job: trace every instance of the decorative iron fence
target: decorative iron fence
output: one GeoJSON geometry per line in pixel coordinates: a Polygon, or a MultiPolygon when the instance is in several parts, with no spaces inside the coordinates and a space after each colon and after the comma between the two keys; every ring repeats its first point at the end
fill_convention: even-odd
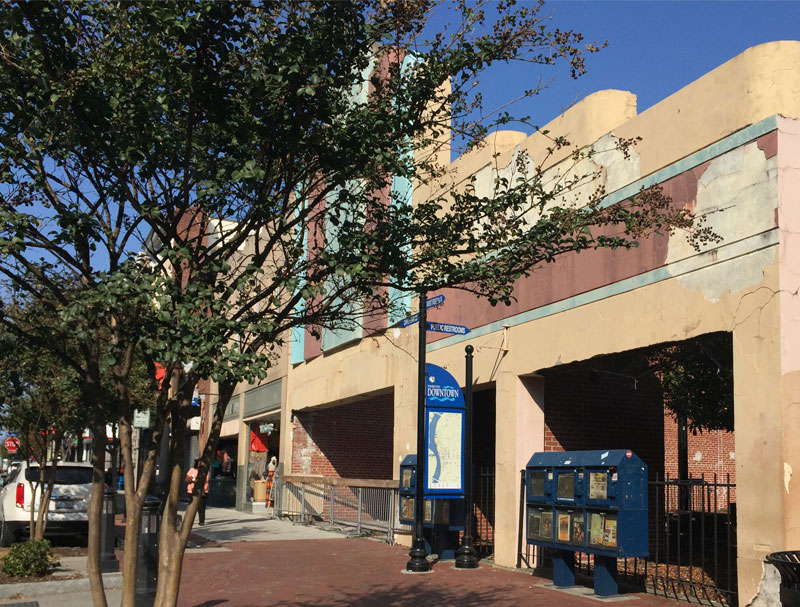
{"type": "MultiPolygon", "coordinates": [[[[737,605],[736,532],[735,485],[727,474],[723,482],[716,474],[708,478],[704,475],[683,480],[667,478],[648,482],[650,551],[650,557],[618,559],[619,583],[657,594],[711,605],[718,604],[737,605]]],[[[517,565],[545,571],[551,567],[552,549],[529,546],[524,540],[522,531],[519,537],[520,554],[517,565]]],[[[576,552],[576,573],[593,574],[593,555],[576,552]]],[[[520,513],[524,508],[524,491],[520,513]]]]}
{"type": "Polygon", "coordinates": [[[350,535],[385,535],[386,541],[393,545],[395,529],[399,526],[396,509],[398,488],[397,481],[360,480],[292,475],[277,478],[273,491],[273,516],[280,518],[289,518],[298,524],[327,523],[324,528],[341,530],[350,535]]]}
{"type": "Polygon", "coordinates": [[[494,466],[481,466],[477,469],[474,487],[474,515],[473,519],[475,527],[473,533],[475,548],[481,557],[489,557],[493,555],[494,551],[495,494],[495,471],[494,466]]]}

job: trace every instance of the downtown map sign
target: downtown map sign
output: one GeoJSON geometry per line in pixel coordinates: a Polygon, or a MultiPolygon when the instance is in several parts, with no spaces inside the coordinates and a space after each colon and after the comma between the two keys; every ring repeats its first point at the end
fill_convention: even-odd
{"type": "Polygon", "coordinates": [[[425,498],[463,498],[464,488],[464,458],[465,402],[460,386],[449,372],[436,365],[426,363],[425,392],[425,438],[426,454],[424,488],[425,498]]]}

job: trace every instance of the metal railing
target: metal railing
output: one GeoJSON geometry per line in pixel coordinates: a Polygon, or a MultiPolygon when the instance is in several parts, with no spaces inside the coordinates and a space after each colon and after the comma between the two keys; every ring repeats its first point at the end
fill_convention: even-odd
{"type": "Polygon", "coordinates": [[[399,524],[396,509],[398,488],[397,481],[347,479],[327,477],[288,475],[277,479],[273,491],[273,516],[280,518],[288,518],[298,524],[323,524],[324,528],[344,531],[348,536],[363,535],[385,535],[386,542],[393,545],[395,532],[399,524]]]}
{"type": "MultiPolygon", "coordinates": [[[[660,595],[711,605],[717,604],[736,605],[738,596],[737,569],[735,483],[730,483],[730,474],[721,481],[716,474],[709,478],[703,475],[682,480],[670,478],[648,482],[650,557],[618,559],[619,582],[660,595]]],[[[521,532],[518,565],[541,570],[551,567],[552,549],[531,546],[524,541],[521,532]]],[[[594,566],[593,555],[576,552],[576,573],[592,574],[594,566]]]]}
{"type": "Polygon", "coordinates": [[[474,516],[473,515],[474,526],[473,535],[476,549],[481,557],[488,557],[494,554],[495,492],[495,471],[494,466],[479,466],[476,470],[474,516]]]}

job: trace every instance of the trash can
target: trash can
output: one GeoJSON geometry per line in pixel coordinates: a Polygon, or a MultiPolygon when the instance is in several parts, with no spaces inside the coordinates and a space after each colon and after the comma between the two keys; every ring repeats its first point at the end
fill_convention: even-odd
{"type": "Polygon", "coordinates": [[[267,480],[255,480],[253,486],[253,502],[266,502],[267,488],[267,480]]]}
{"type": "Polygon", "coordinates": [[[785,551],[772,553],[766,556],[766,562],[772,565],[777,569],[781,576],[780,597],[781,603],[783,607],[800,607],[800,550],[794,551],[785,551]]]}

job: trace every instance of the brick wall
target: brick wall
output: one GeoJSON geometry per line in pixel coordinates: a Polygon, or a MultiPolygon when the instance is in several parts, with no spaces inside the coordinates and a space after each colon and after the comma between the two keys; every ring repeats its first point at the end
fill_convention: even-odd
{"type": "Polygon", "coordinates": [[[647,464],[649,479],[663,476],[664,464],[664,407],[659,383],[650,375],[636,381],[588,361],[582,364],[567,365],[547,370],[545,374],[545,451],[605,449],[631,449],[647,464]]]}
{"type": "MultiPolygon", "coordinates": [[[[690,430],[688,437],[688,470],[691,476],[699,476],[704,473],[706,480],[713,480],[713,474],[717,474],[718,481],[722,482],[726,479],[726,475],[730,473],[730,482],[735,484],[735,436],[733,432],[719,431],[707,431],[693,435],[690,430]]],[[[664,421],[665,472],[672,478],[678,478],[677,434],[678,429],[676,420],[669,412],[665,410],[664,421]]]]}
{"type": "MultiPolygon", "coordinates": [[[[671,413],[665,408],[659,384],[652,375],[643,377],[634,382],[631,378],[613,374],[603,360],[558,367],[545,371],[545,451],[622,448],[631,449],[647,463],[649,479],[664,478],[667,473],[672,478],[678,477],[677,424],[671,413]]],[[[718,482],[726,482],[726,475],[730,473],[730,482],[735,485],[735,442],[734,433],[719,431],[690,434],[688,440],[689,472],[692,476],[705,475],[706,480],[712,481],[715,472],[718,482]]],[[[722,488],[717,491],[719,503],[736,501],[735,491],[722,488]]],[[[619,364],[624,365],[624,359],[619,359],[619,364]]]]}
{"type": "Polygon", "coordinates": [[[386,394],[354,403],[328,408],[299,411],[294,413],[292,448],[292,472],[296,474],[309,474],[347,478],[370,479],[393,479],[393,425],[394,415],[393,394],[386,394]]]}

